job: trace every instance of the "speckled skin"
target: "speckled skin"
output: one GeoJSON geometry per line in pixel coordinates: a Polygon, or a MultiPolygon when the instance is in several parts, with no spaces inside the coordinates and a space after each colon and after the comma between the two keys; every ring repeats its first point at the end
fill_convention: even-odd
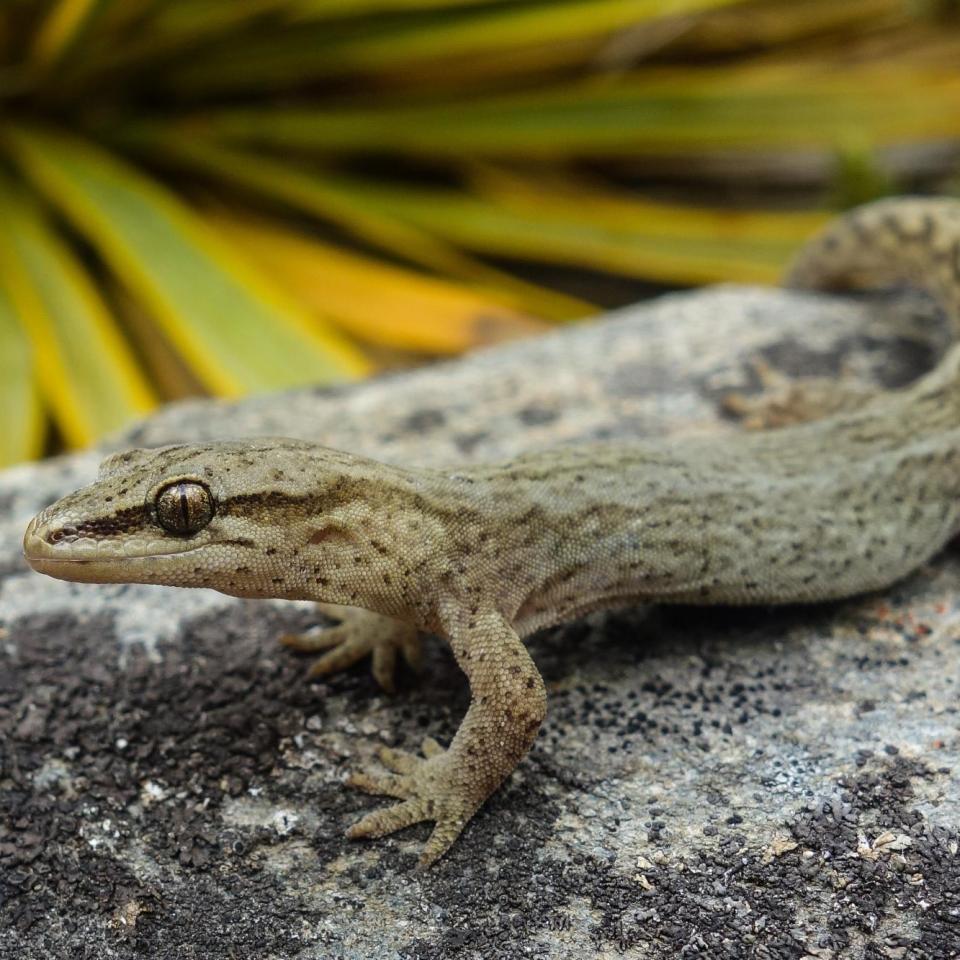
{"type": "MultiPolygon", "coordinates": [[[[599,608],[643,602],[774,603],[817,601],[882,588],[918,567],[960,530],[960,348],[954,348],[936,369],[907,390],[876,396],[853,411],[768,433],[558,448],[502,464],[457,471],[406,470],[304,442],[283,439],[212,443],[133,451],[107,459],[95,484],[67,496],[35,518],[24,537],[24,554],[37,571],[70,580],[208,586],[236,596],[310,599],[363,610],[333,609],[345,622],[325,637],[287,638],[301,649],[335,645],[315,671],[335,670],[370,652],[380,681],[389,685],[396,649],[416,658],[415,627],[445,636],[471,684],[472,705],[447,751],[427,740],[423,760],[391,749],[380,753],[392,776],[353,775],[353,786],[396,797],[401,803],[369,814],[350,829],[350,836],[378,836],[426,819],[437,824],[420,857],[428,865],[447,850],[471,816],[528,751],[546,711],[545,687],[520,638],[541,627],[599,608]],[[160,514],[182,502],[186,532],[164,529],[160,514]]],[[[839,220],[801,254],[787,282],[798,287],[832,287],[910,280],[937,296],[954,319],[960,316],[960,202],[902,199],[875,203],[839,220]]]]}

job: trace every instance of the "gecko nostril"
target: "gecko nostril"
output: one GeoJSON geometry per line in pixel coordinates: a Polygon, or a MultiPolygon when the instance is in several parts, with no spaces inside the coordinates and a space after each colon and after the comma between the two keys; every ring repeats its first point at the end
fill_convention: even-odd
{"type": "Polygon", "coordinates": [[[45,539],[51,544],[56,544],[63,540],[73,541],[77,539],[78,533],[76,527],[69,525],[54,529],[48,533],[45,539]]]}

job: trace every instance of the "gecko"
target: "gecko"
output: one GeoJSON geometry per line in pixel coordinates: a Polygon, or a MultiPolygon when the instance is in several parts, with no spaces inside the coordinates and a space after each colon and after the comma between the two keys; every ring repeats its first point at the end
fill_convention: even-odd
{"type": "MultiPolygon", "coordinates": [[[[71,581],[209,587],[237,597],[309,599],[341,621],[330,630],[284,638],[299,650],[327,650],[311,672],[323,676],[371,656],[375,677],[389,690],[398,654],[415,663],[422,631],[445,638],[471,687],[469,708],[447,749],[428,737],[418,754],[381,746],[379,771],[352,773],[347,785],[396,801],[366,814],[346,831],[349,837],[380,837],[424,820],[434,824],[418,862],[427,867],[448,851],[470,819],[527,754],[547,713],[546,686],[522,640],[535,631],[600,609],[652,603],[721,604],[797,604],[835,599],[881,589],[912,573],[960,531],[960,346],[954,346],[933,370],[904,389],[819,405],[821,417],[769,430],[559,446],[506,462],[443,470],[403,468],[309,442],[278,438],[186,444],[122,452],[105,459],[96,482],[62,498],[32,519],[22,541],[25,559],[39,573],[71,581]]],[[[800,252],[784,281],[795,289],[821,290],[913,284],[935,296],[955,326],[960,325],[960,201],[940,198],[891,198],[860,207],[831,223],[800,252]]]]}

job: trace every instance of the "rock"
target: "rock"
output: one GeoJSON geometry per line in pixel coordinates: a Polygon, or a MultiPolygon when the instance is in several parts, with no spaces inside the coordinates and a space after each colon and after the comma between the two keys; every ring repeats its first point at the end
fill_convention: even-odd
{"type": "Polygon", "coordinates": [[[404,674],[398,696],[384,697],[363,665],[321,684],[305,679],[306,660],[276,645],[275,636],[318,621],[309,604],[233,600],[215,593],[150,587],[71,585],[32,574],[18,554],[28,517],[57,496],[91,479],[104,449],[214,437],[278,434],[309,438],[389,460],[427,465],[509,457],[522,450],[581,439],[741,429],[718,411],[724,393],[758,386],[748,361],[759,356],[784,373],[841,376],[897,387],[934,362],[945,336],[925,301],[910,298],[869,302],[729,287],[667,297],[555,335],[336,390],[308,390],[232,403],[197,401],[172,406],[98,450],[7,470],[0,482],[0,957],[288,958],[667,957],[951,957],[960,953],[960,593],[960,559],[950,550],[890,592],[805,608],[705,609],[666,607],[611,613],[543,632],[529,642],[550,690],[550,715],[530,756],[471,823],[451,853],[426,874],[412,871],[426,824],[375,842],[348,842],[345,827],[382,801],[343,789],[341,779],[381,741],[414,748],[425,734],[449,739],[467,704],[467,686],[444,645],[432,644],[422,679],[404,674]]]}

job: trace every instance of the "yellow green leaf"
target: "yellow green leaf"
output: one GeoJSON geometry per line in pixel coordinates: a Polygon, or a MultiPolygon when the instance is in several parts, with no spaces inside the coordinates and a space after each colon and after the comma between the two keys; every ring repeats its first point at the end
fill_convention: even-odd
{"type": "Polygon", "coordinates": [[[165,401],[201,396],[206,392],[202,383],[173,347],[142,303],[118,284],[111,284],[111,301],[115,306],[115,311],[137,352],[143,367],[165,401]]]}
{"type": "Polygon", "coordinates": [[[449,9],[487,4],[490,0],[289,0],[290,19],[319,20],[374,14],[419,11],[433,9],[449,9]]]}
{"type": "Polygon", "coordinates": [[[517,304],[534,315],[553,320],[568,320],[592,313],[592,305],[574,297],[529,283],[465,254],[441,239],[393,215],[388,205],[365,202],[362,191],[342,187],[337,177],[301,170],[295,166],[241,151],[225,149],[195,134],[184,137],[159,128],[140,127],[126,132],[125,141],[145,151],[214,175],[222,182],[233,183],[294,208],[336,223],[357,237],[404,260],[464,281],[508,293],[517,304]]]}
{"type": "Polygon", "coordinates": [[[448,63],[458,57],[457,70],[464,69],[464,58],[495,58],[495,62],[507,64],[518,49],[533,48],[552,61],[578,58],[582,47],[616,35],[617,31],[639,31],[646,23],[743,3],[742,0],[581,0],[552,0],[546,3],[512,4],[459,9],[446,4],[434,18],[415,17],[381,24],[369,19],[364,30],[341,37],[320,31],[290,31],[249,38],[210,51],[207,56],[185,63],[170,80],[177,90],[202,91],[272,87],[348,71],[366,71],[408,69],[426,61],[437,60],[448,63]]]}
{"type": "Polygon", "coordinates": [[[536,45],[543,46],[595,39],[619,30],[638,30],[647,22],[667,17],[681,16],[710,9],[740,4],[742,0],[606,0],[551,0],[551,2],[485,8],[455,19],[443,18],[432,24],[417,24],[404,30],[393,29],[387,34],[336,44],[326,52],[334,67],[347,63],[353,68],[378,68],[429,58],[448,59],[456,56],[503,55],[516,46],[536,45]]]}
{"type": "MultiPolygon", "coordinates": [[[[750,52],[819,37],[843,37],[854,43],[875,36],[878,28],[895,28],[902,38],[904,29],[913,27],[918,10],[912,10],[901,0],[858,0],[854,3],[839,3],[835,0],[787,0],[787,2],[737,4],[718,10],[709,17],[700,17],[677,41],[672,51],[678,57],[750,52]]],[[[816,55],[820,52],[813,46],[812,53],[816,55]]]]}
{"type": "Polygon", "coordinates": [[[154,397],[89,276],[33,205],[17,197],[12,187],[0,188],[0,204],[4,221],[4,242],[0,249],[0,278],[5,288],[7,306],[31,342],[39,384],[45,400],[68,444],[84,446],[147,412],[154,404],[154,397]]]}
{"type": "Polygon", "coordinates": [[[93,244],[118,276],[153,312],[169,339],[202,381],[213,392],[230,395],[308,383],[349,379],[367,372],[370,363],[340,333],[312,318],[290,300],[253,264],[219,238],[173,194],[111,154],[87,142],[49,131],[8,127],[5,139],[25,173],[71,220],[75,228],[93,244]]]}
{"type": "Polygon", "coordinates": [[[578,183],[563,188],[548,180],[543,188],[528,181],[478,179],[479,195],[450,190],[398,188],[370,182],[340,178],[337,188],[358,193],[364,203],[386,207],[396,216],[452,242],[488,254],[556,262],[671,283],[687,284],[724,281],[775,282],[791,254],[827,219],[827,214],[713,209],[643,201],[578,183]]]}
{"type": "Polygon", "coordinates": [[[109,0],[58,0],[49,7],[34,38],[33,49],[33,59],[37,64],[48,66],[60,60],[67,51],[76,44],[84,32],[109,2],[109,0]]]}
{"type": "Polygon", "coordinates": [[[381,346],[422,353],[453,354],[483,345],[544,331],[546,324],[509,306],[450,283],[415,273],[339,249],[288,229],[220,214],[211,219],[226,237],[270,269],[293,295],[316,313],[335,322],[356,337],[381,346]]]}
{"type": "Polygon", "coordinates": [[[34,367],[31,347],[25,334],[17,321],[15,309],[0,278],[0,468],[37,457],[42,449],[44,429],[42,411],[34,379],[34,367]]]}
{"type": "Polygon", "coordinates": [[[446,103],[385,108],[255,107],[210,111],[193,122],[211,138],[317,151],[386,150],[428,157],[531,157],[693,155],[725,150],[751,151],[796,148],[830,151],[850,137],[877,145],[894,145],[913,140],[942,140],[960,135],[960,73],[954,69],[924,69],[911,64],[880,67],[860,64],[832,73],[814,64],[793,63],[730,68],[653,69],[616,85],[596,79],[573,85],[446,103]]]}

